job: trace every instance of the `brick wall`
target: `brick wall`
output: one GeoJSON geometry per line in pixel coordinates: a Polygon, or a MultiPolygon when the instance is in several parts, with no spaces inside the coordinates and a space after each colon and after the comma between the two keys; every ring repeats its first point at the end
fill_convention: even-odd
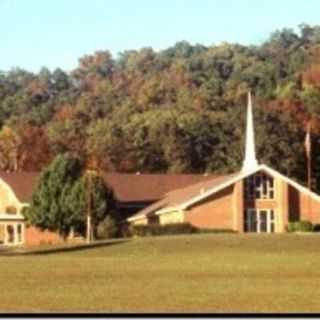
{"type": "Polygon", "coordinates": [[[223,229],[233,229],[234,225],[233,203],[232,198],[233,200],[234,185],[224,189],[191,208],[185,212],[185,221],[190,223],[195,226],[200,228],[223,229]]]}
{"type": "Polygon", "coordinates": [[[46,231],[42,231],[34,226],[30,226],[25,228],[25,243],[24,241],[25,246],[35,246],[43,244],[57,244],[62,243],[64,242],[62,237],[57,233],[45,230],[46,231]]]}
{"type": "Polygon", "coordinates": [[[290,186],[289,187],[289,221],[307,220],[313,223],[320,223],[320,202],[316,200],[311,196],[301,192],[290,186]]]}

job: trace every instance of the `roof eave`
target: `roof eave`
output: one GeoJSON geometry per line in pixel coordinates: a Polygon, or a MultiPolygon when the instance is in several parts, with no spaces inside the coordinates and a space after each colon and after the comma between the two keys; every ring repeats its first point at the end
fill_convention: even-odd
{"type": "Polygon", "coordinates": [[[270,174],[274,176],[278,176],[289,184],[296,188],[300,191],[304,193],[308,194],[318,201],[320,202],[320,196],[303,186],[273,169],[264,164],[259,164],[259,165],[249,170],[241,171],[238,175],[226,182],[216,187],[211,189],[204,193],[180,205],[178,208],[184,210],[196,203],[224,189],[240,180],[245,178],[250,175],[255,173],[260,170],[265,170],[270,174]]]}
{"type": "MultiPolygon", "coordinates": [[[[289,184],[298,189],[298,190],[311,196],[316,200],[320,202],[320,196],[303,186],[273,169],[264,164],[260,164],[255,167],[249,170],[242,171],[237,175],[233,178],[199,195],[179,205],[162,209],[154,212],[157,215],[161,215],[170,212],[178,210],[179,211],[188,209],[191,206],[212,195],[245,178],[255,173],[260,170],[266,170],[270,175],[279,177],[285,181],[289,184]]],[[[145,218],[145,215],[142,216],[129,218],[128,221],[133,221],[145,218]]]]}
{"type": "Polygon", "coordinates": [[[269,174],[278,176],[279,177],[297,189],[302,192],[310,195],[311,197],[320,202],[320,196],[314,192],[305,187],[291,179],[285,176],[279,172],[271,168],[264,164],[262,164],[260,168],[266,170],[269,174]]]}

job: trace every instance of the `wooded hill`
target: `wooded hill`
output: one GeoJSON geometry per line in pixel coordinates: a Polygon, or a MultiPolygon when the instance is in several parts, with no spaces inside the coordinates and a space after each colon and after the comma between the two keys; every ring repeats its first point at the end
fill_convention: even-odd
{"type": "Polygon", "coordinates": [[[187,42],[180,42],[165,50],[156,52],[151,48],[121,52],[118,57],[112,57],[109,51],[98,51],[80,58],[77,68],[68,73],[60,69],[51,72],[45,67],[37,74],[18,68],[0,74],[0,168],[7,170],[40,170],[58,153],[69,151],[82,158],[98,160],[103,170],[125,172],[228,173],[240,169],[243,152],[244,121],[247,90],[251,89],[254,96],[254,107],[259,159],[285,174],[304,182],[306,178],[304,147],[305,126],[308,120],[312,120],[314,188],[318,177],[320,133],[320,27],[302,24],[298,32],[288,29],[274,32],[262,45],[253,46],[225,43],[215,46],[191,45],[187,42]]]}

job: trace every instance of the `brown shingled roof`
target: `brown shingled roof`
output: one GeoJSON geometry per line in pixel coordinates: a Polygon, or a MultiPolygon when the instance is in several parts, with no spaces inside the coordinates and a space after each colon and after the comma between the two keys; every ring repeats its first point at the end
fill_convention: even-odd
{"type": "MultiPolygon", "coordinates": [[[[170,191],[185,187],[196,183],[206,181],[212,179],[213,176],[186,174],[132,174],[110,173],[103,173],[103,178],[113,189],[118,200],[124,202],[136,202],[153,201],[158,200],[170,191]]],[[[31,199],[32,193],[35,187],[41,172],[16,172],[8,173],[0,170],[0,178],[4,180],[13,189],[19,200],[25,202],[31,199]]]]}
{"type": "Polygon", "coordinates": [[[0,178],[4,180],[13,190],[19,200],[19,201],[26,202],[30,200],[34,189],[36,186],[37,181],[40,174],[39,172],[13,172],[9,173],[2,171],[0,173],[0,178]]]}
{"type": "Polygon", "coordinates": [[[235,174],[228,175],[217,177],[211,177],[205,181],[201,181],[201,182],[190,185],[184,188],[182,188],[169,192],[163,197],[158,201],[151,205],[143,209],[129,219],[139,217],[152,215],[152,214],[161,209],[169,208],[178,206],[188,201],[202,193],[214,188],[236,177],[239,173],[235,174]]]}
{"type": "Polygon", "coordinates": [[[188,186],[189,185],[202,181],[206,181],[213,178],[212,176],[185,174],[130,174],[108,173],[104,173],[103,175],[106,182],[113,187],[116,197],[120,201],[135,201],[139,202],[159,200],[161,198],[170,191],[188,186]]]}

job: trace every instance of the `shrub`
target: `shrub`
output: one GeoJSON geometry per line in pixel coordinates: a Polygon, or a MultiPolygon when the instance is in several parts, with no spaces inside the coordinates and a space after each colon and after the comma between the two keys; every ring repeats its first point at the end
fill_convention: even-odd
{"type": "Polygon", "coordinates": [[[117,224],[115,220],[112,216],[108,215],[102,222],[100,222],[97,228],[97,238],[100,239],[107,239],[117,237],[119,229],[117,224]]]}
{"type": "Polygon", "coordinates": [[[206,234],[209,233],[216,233],[214,234],[221,233],[236,233],[238,232],[231,229],[207,229],[203,228],[205,229],[199,229],[199,231],[197,232],[206,234]]]}
{"type": "Polygon", "coordinates": [[[298,231],[307,232],[311,232],[313,228],[313,226],[311,222],[309,221],[301,221],[298,226],[298,231]]]}
{"type": "Polygon", "coordinates": [[[315,224],[313,227],[313,232],[320,232],[320,224],[315,224]]]}
{"type": "Polygon", "coordinates": [[[198,232],[198,229],[193,226],[189,223],[173,223],[175,224],[159,225],[131,225],[130,228],[130,232],[132,236],[142,236],[140,237],[149,236],[172,235],[179,234],[189,234],[198,232]]]}
{"type": "Polygon", "coordinates": [[[287,228],[288,230],[288,232],[311,232],[313,229],[312,223],[309,221],[299,221],[295,222],[291,222],[289,223],[287,228]]]}
{"type": "Polygon", "coordinates": [[[287,231],[291,233],[291,232],[295,232],[296,230],[296,222],[289,222],[287,227],[287,231]]]}
{"type": "Polygon", "coordinates": [[[133,235],[133,226],[130,224],[124,221],[122,221],[119,225],[119,237],[125,238],[132,237],[133,235]]]}

